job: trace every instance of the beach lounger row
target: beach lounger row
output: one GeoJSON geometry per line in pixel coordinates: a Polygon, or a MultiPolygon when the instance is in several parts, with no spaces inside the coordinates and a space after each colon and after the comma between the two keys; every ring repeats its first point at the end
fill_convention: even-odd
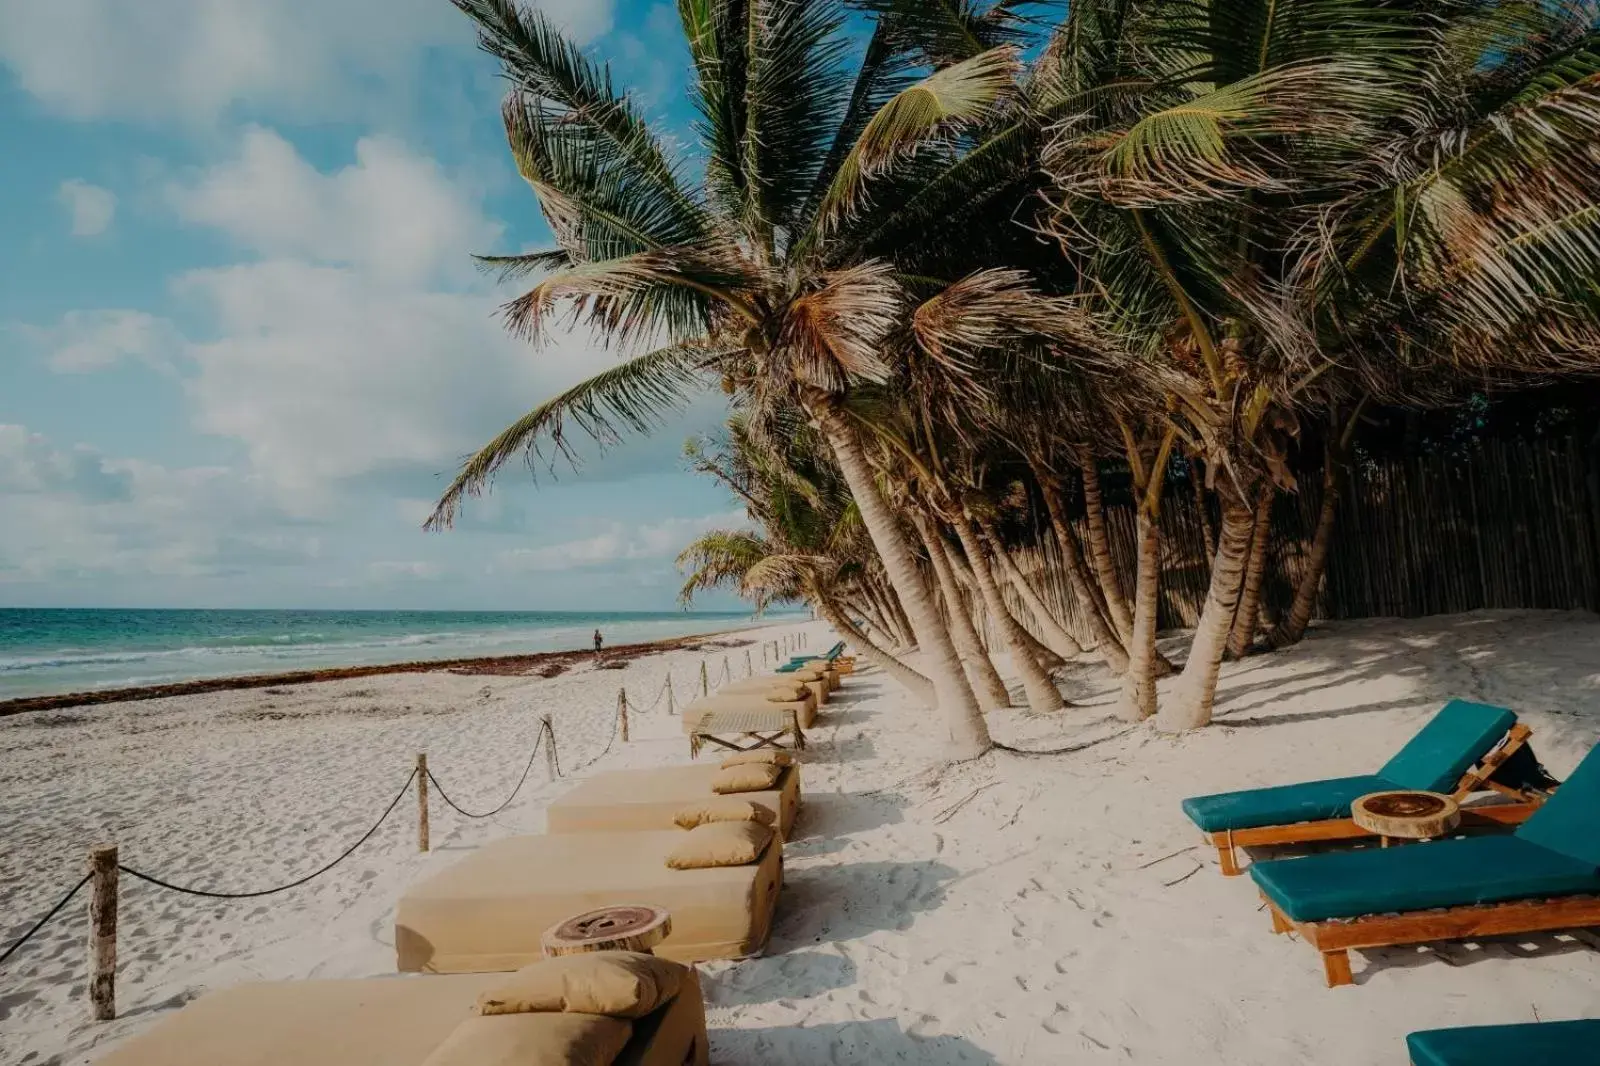
{"type": "Polygon", "coordinates": [[[620,952],[539,961],[518,974],[477,974],[421,979],[382,978],[254,983],[207,994],[100,1060],[99,1066],[524,1066],[582,1063],[586,1066],[707,1066],[709,1048],[701,988],[694,969],[664,960],[620,952]],[[564,1003],[560,993],[567,987],[605,990],[609,1001],[564,1003]],[[641,961],[649,968],[635,986],[646,998],[615,994],[629,987],[628,975],[641,961]],[[489,1014],[519,997],[518,1006],[542,1008],[489,1014]]]}
{"type": "MultiPolygon", "coordinates": [[[[1502,802],[1462,808],[1461,829],[1515,829],[1495,835],[1458,835],[1405,847],[1328,851],[1299,857],[1256,861],[1248,869],[1278,933],[1294,932],[1320,953],[1329,987],[1352,984],[1349,950],[1498,935],[1512,935],[1600,925],[1600,748],[1588,754],[1564,784],[1546,774],[1527,744],[1531,731],[1508,710],[1453,700],[1376,774],[1186,799],[1182,809],[1218,850],[1224,874],[1238,874],[1233,848],[1241,845],[1349,841],[1373,835],[1350,818],[1352,805],[1371,793],[1395,790],[1446,794],[1460,801],[1479,791],[1499,792],[1502,802]]],[[[1561,1066],[1600,1062],[1600,1019],[1413,1032],[1405,1039],[1413,1066],[1561,1066]]]]}
{"type": "MultiPolygon", "coordinates": [[[[759,751],[732,755],[718,764],[600,773],[577,786],[549,807],[547,834],[499,839],[409,888],[396,907],[396,968],[441,976],[252,984],[208,994],[102,1060],[108,1066],[505,1066],[540,1063],[617,1064],[621,1066],[704,1066],[708,1053],[703,1003],[692,961],[747,958],[765,949],[781,887],[783,841],[792,833],[801,803],[800,770],[786,751],[759,751]],[[671,928],[650,955],[610,952],[545,960],[546,931],[576,914],[640,903],[667,913],[671,928]],[[595,989],[628,992],[623,997],[594,1002],[595,989]]],[[[745,707],[794,702],[811,716],[838,683],[838,672],[814,665],[726,686],[718,697],[745,707]]]]}

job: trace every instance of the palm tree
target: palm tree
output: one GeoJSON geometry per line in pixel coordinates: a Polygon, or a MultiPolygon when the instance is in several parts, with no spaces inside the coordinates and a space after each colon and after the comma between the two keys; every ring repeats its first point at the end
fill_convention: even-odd
{"type": "Polygon", "coordinates": [[[821,457],[816,434],[803,424],[791,424],[782,451],[763,447],[749,435],[747,419],[736,415],[728,420],[726,439],[713,445],[691,440],[685,448],[695,470],[714,477],[744,502],[747,513],[761,531],[711,530],[695,540],[680,553],[677,564],[687,575],[679,597],[686,605],[701,591],[729,585],[761,610],[776,602],[805,601],[861,649],[862,653],[920,699],[932,699],[932,688],[927,679],[863,632],[851,618],[861,610],[862,581],[877,563],[837,471],[821,457]]]}
{"type": "Polygon", "coordinates": [[[1362,0],[1252,0],[1224,5],[1176,0],[1134,7],[1123,0],[1085,0],[1075,5],[1057,71],[1087,102],[1073,119],[1059,124],[1044,160],[1054,182],[1055,230],[1129,343],[1190,382],[1151,427],[1204,459],[1223,509],[1209,590],[1180,683],[1160,713],[1163,728],[1188,729],[1209,721],[1221,659],[1234,629],[1258,513],[1276,488],[1294,488],[1284,454],[1300,420],[1358,388],[1415,396],[1428,380],[1592,362],[1597,175],[1591,159],[1598,115],[1592,5],[1392,5],[1362,0]]]}
{"type": "Polygon", "coordinates": [[[479,25],[481,47],[498,58],[511,88],[502,110],[513,157],[536,194],[559,247],[546,252],[486,260],[506,277],[542,276],[506,309],[510,328],[537,340],[559,306],[636,355],[533,409],[465,463],[429,523],[446,527],[465,495],[481,491],[503,462],[548,446],[565,455],[567,420],[605,442],[624,430],[647,431],[698,388],[719,380],[760,426],[773,410],[802,409],[825,437],[914,633],[945,721],[951,757],[972,758],[990,746],[983,718],[905,533],[881,495],[847,399],[853,387],[890,378],[889,341],[913,309],[910,278],[958,278],[992,233],[973,238],[958,225],[926,226],[990,196],[989,177],[961,136],[1007,108],[1020,66],[1015,42],[1027,29],[1008,2],[979,13],[969,4],[872,3],[872,34],[860,56],[852,54],[843,6],[836,0],[680,0],[679,11],[693,61],[704,175],[694,182],[608,74],[562,38],[542,15],[505,0],[452,0],[479,25]]]}

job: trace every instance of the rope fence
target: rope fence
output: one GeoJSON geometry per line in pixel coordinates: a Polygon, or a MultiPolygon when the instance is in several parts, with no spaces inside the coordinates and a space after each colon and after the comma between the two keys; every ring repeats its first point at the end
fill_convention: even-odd
{"type": "MultiPolygon", "coordinates": [[[[618,740],[630,742],[630,713],[651,715],[665,702],[668,716],[677,714],[677,696],[670,670],[648,709],[631,705],[625,685],[618,690],[612,730],[604,748],[587,760],[563,771],[552,716],[542,715],[535,741],[518,780],[505,800],[488,811],[470,811],[455,801],[428,765],[426,753],[420,753],[401,787],[371,826],[339,855],[313,871],[284,884],[268,888],[233,892],[183,885],[119,861],[116,845],[96,847],[89,852],[89,869],[47,912],[0,954],[0,966],[8,961],[50,924],[85,887],[91,887],[89,952],[90,978],[87,988],[95,1020],[114,1019],[119,873],[162,890],[193,897],[220,900],[256,899],[297,889],[335,869],[368,842],[390,818],[415,783],[418,797],[418,851],[430,852],[430,786],[444,805],[468,820],[489,819],[506,811],[523,791],[541,749],[545,752],[549,782],[589,769],[613,751],[618,740]]],[[[713,683],[708,662],[702,658],[697,678],[700,697],[706,696],[734,680],[731,660],[724,654],[720,676],[713,683]]],[[[770,651],[774,663],[779,662],[780,648],[795,649],[807,646],[804,632],[762,644],[763,666],[770,651]]],[[[745,648],[746,677],[754,675],[751,651],[745,648]]]]}

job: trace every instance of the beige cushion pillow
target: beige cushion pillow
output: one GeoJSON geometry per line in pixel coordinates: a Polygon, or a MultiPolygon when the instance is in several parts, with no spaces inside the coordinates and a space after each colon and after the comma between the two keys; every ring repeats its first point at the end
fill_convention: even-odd
{"type": "Polygon", "coordinates": [[[675,825],[690,831],[698,826],[715,822],[753,822],[770,826],[775,822],[775,814],[771,810],[748,801],[729,796],[718,796],[684,806],[677,811],[674,817],[675,825]]]}
{"type": "Polygon", "coordinates": [[[543,959],[521,969],[479,995],[475,1012],[483,1015],[560,1012],[602,1015],[618,1018],[638,1018],[651,1013],[676,995],[684,980],[685,968],[680,964],[644,953],[609,951],[543,959]]]}
{"type": "Polygon", "coordinates": [[[720,770],[712,779],[712,791],[722,795],[756,791],[765,791],[773,788],[782,773],[783,767],[769,763],[752,763],[739,765],[720,770]]]}
{"type": "Polygon", "coordinates": [[[790,676],[800,682],[814,682],[824,679],[824,673],[821,669],[809,668],[803,669],[791,672],[790,676]]]}
{"type": "Polygon", "coordinates": [[[809,690],[803,683],[776,685],[765,691],[767,701],[783,703],[793,702],[805,699],[809,693],[809,690]]]}
{"type": "Polygon", "coordinates": [[[729,755],[722,760],[721,767],[727,769],[737,766],[756,764],[768,764],[786,767],[793,764],[793,758],[790,752],[777,749],[761,749],[753,751],[740,752],[729,755]]]}
{"type": "Polygon", "coordinates": [[[633,1026],[629,1021],[589,1014],[549,1014],[507,1017],[468,1017],[424,1060],[422,1066],[527,1066],[534,1063],[560,1063],[566,1066],[611,1066],[632,1036],[633,1026]]]}
{"type": "Polygon", "coordinates": [[[685,833],[681,842],[666,857],[666,866],[680,870],[747,865],[757,862],[772,838],[774,832],[769,826],[747,821],[743,822],[714,822],[699,826],[685,833]]]}

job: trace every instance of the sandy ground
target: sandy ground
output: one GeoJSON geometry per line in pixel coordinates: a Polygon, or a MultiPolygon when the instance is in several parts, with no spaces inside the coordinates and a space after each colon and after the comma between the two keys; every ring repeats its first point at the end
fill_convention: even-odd
{"type": "MultiPolygon", "coordinates": [[[[1584,933],[1355,953],[1356,986],[1327,990],[1313,950],[1272,934],[1248,879],[1223,879],[1177,806],[1187,794],[1375,770],[1445,699],[1459,696],[1514,707],[1534,729],[1534,749],[1559,777],[1600,737],[1600,621],[1589,615],[1519,612],[1325,626],[1299,647],[1225,667],[1217,727],[1177,740],[1110,720],[1111,684],[1094,665],[1074,666],[1062,686],[1079,708],[1044,720],[1016,712],[993,716],[995,734],[1021,747],[1084,746],[1067,756],[1023,757],[1002,753],[944,772],[925,713],[876,672],[859,673],[825,710],[805,763],[806,800],[767,957],[704,968],[714,1059],[721,1062],[1404,1064],[1403,1035],[1414,1028],[1600,1015],[1600,938],[1584,933]]],[[[405,677],[213,696],[0,721],[0,936],[13,937],[78,875],[86,846],[115,838],[127,863],[217,887],[251,888],[311,869],[360,834],[398,789],[419,749],[464,806],[496,804],[522,772],[540,713],[554,712],[563,761],[570,766],[604,749],[618,682],[652,699],[670,668],[679,688],[698,675],[700,652],[640,661],[627,670],[538,679],[405,677]]],[[[82,907],[0,970],[0,1063],[80,1063],[205,989],[249,979],[380,974],[392,970],[392,903],[411,879],[502,833],[540,831],[543,805],[565,785],[546,782],[541,759],[528,788],[505,814],[473,824],[435,806],[433,855],[415,853],[413,802],[347,864],[298,891],[257,901],[214,904],[131,886],[124,895],[119,1021],[99,1026],[84,1021],[82,907]]],[[[604,768],[686,761],[676,722],[657,709],[596,765],[604,768]]],[[[826,642],[822,626],[810,626],[812,648],[826,642]]]]}

